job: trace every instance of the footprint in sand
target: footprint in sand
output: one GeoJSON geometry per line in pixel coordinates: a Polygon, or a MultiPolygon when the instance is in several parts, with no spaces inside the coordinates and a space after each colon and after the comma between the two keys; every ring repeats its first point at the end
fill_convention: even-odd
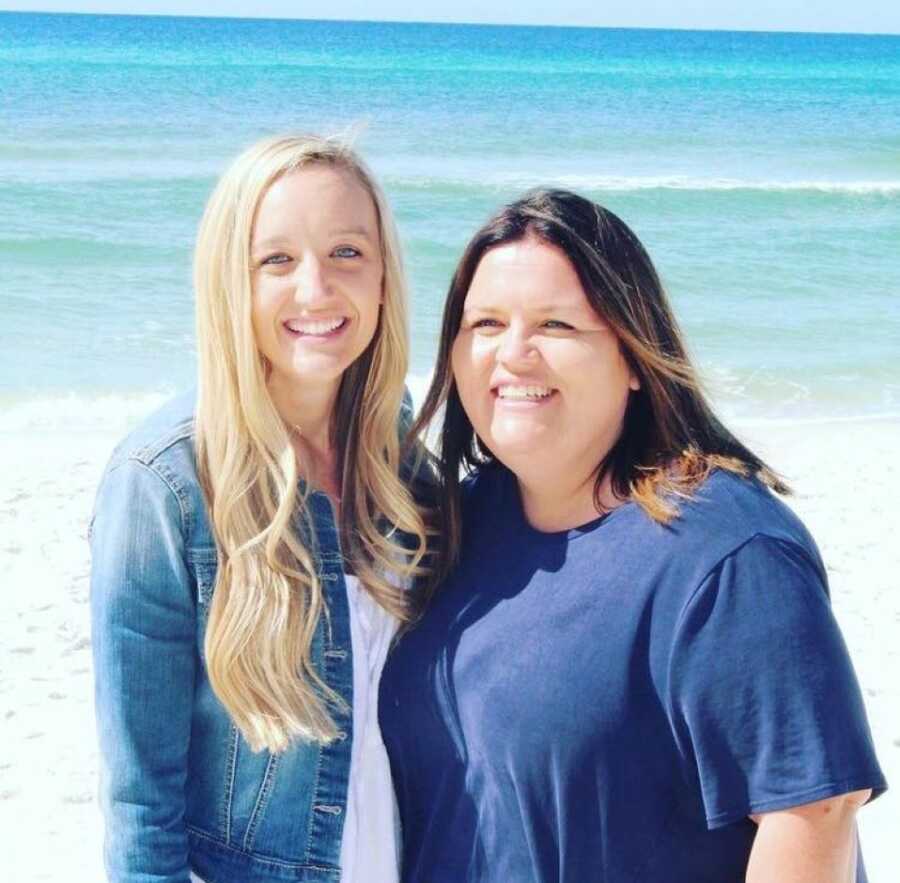
{"type": "Polygon", "coordinates": [[[80,651],[90,646],[91,644],[90,638],[86,637],[82,637],[77,640],[62,652],[65,657],[72,654],[72,653],[80,651]]]}
{"type": "Polygon", "coordinates": [[[60,622],[57,627],[57,632],[61,637],[65,639],[69,637],[74,633],[77,633],[78,629],[76,625],[72,621],[66,620],[67,621],[60,622]]]}

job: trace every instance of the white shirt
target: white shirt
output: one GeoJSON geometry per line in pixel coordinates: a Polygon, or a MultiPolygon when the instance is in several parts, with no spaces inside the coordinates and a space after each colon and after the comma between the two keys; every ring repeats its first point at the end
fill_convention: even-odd
{"type": "Polygon", "coordinates": [[[397,807],[386,749],[383,744],[378,719],[378,694],[380,677],[397,624],[394,618],[376,603],[355,577],[345,574],[350,618],[353,665],[353,736],[346,812],[341,850],[342,883],[399,883],[399,828],[397,807]]]}
{"type": "MultiPolygon", "coordinates": [[[[399,883],[399,827],[397,806],[391,778],[389,762],[378,724],[378,687],[386,656],[397,625],[396,620],[379,606],[361,586],[355,576],[344,574],[349,608],[353,667],[353,736],[346,811],[340,855],[341,883],[399,883]]],[[[201,879],[191,874],[193,883],[204,883],[201,879]]]]}

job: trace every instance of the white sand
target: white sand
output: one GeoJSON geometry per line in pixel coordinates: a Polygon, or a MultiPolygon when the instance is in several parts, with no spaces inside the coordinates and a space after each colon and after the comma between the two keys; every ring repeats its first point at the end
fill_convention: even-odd
{"type": "MultiPolygon", "coordinates": [[[[0,854],[0,880],[11,883],[42,881],[85,883],[102,880],[101,827],[95,794],[98,760],[94,736],[89,626],[87,522],[96,482],[113,443],[109,436],[71,434],[65,438],[0,432],[0,571],[3,591],[0,618],[0,829],[6,835],[0,854]]],[[[900,420],[791,425],[757,424],[744,427],[742,432],[791,479],[798,493],[792,504],[815,534],[829,567],[834,607],[852,654],[864,694],[880,760],[890,782],[900,792],[900,553],[896,537],[897,501],[900,497],[900,420]]],[[[861,835],[871,881],[881,883],[895,879],[896,838],[900,829],[900,795],[890,792],[861,813],[861,835]]]]}

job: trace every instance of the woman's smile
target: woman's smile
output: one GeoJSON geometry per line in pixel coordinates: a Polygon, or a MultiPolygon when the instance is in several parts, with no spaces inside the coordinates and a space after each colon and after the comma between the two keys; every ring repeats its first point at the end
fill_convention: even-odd
{"type": "Polygon", "coordinates": [[[578,464],[578,472],[592,473],[618,435],[630,391],[637,387],[618,340],[605,321],[590,306],[572,264],[559,249],[531,237],[489,249],[479,262],[465,299],[463,323],[453,345],[452,364],[459,397],[479,438],[507,467],[524,466],[554,484],[561,463],[578,464]]]}
{"type": "Polygon", "coordinates": [[[292,171],[276,180],[262,198],[255,219],[250,252],[254,266],[252,315],[257,346],[270,366],[269,385],[277,399],[287,390],[337,388],[342,373],[360,357],[376,335],[381,308],[384,271],[377,214],[371,195],[353,175],[330,166],[316,166],[292,171]]]}
{"type": "Polygon", "coordinates": [[[495,402],[495,407],[513,411],[527,411],[538,408],[544,408],[555,403],[559,396],[558,390],[544,385],[524,382],[516,383],[507,382],[492,387],[490,392],[495,402]]]}
{"type": "Polygon", "coordinates": [[[296,340],[306,342],[326,342],[337,339],[349,326],[350,320],[347,316],[337,316],[332,318],[306,319],[288,319],[283,322],[283,326],[288,335],[296,340]]]}

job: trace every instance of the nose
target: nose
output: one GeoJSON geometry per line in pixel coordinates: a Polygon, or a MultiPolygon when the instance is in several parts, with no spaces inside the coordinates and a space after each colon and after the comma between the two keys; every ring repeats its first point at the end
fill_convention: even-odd
{"type": "Polygon", "coordinates": [[[297,303],[309,306],[316,306],[319,301],[326,300],[330,295],[330,288],[325,269],[320,261],[312,255],[299,262],[295,274],[295,287],[294,298],[297,303]]]}
{"type": "Polygon", "coordinates": [[[497,360],[500,364],[512,369],[520,365],[529,365],[533,362],[536,355],[536,350],[527,329],[512,322],[499,336],[497,351],[497,360]]]}

